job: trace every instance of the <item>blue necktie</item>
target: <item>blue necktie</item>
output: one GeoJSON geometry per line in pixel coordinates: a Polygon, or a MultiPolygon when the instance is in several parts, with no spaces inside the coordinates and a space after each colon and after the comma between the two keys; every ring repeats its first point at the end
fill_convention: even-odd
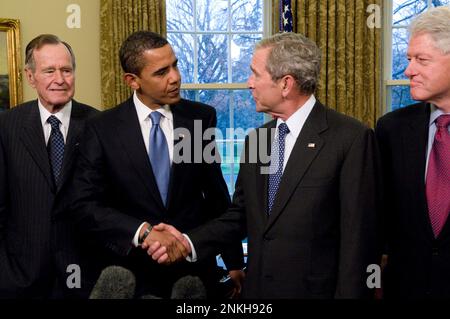
{"type": "Polygon", "coordinates": [[[155,111],[150,114],[150,118],[153,124],[150,132],[149,147],[149,156],[152,168],[163,203],[166,207],[167,202],[167,198],[170,175],[170,160],[167,142],[164,134],[159,124],[162,114],[156,111],[155,111]]]}
{"type": "Polygon", "coordinates": [[[271,174],[269,175],[268,192],[268,214],[270,214],[274,203],[275,197],[277,193],[279,186],[280,181],[283,173],[283,169],[285,146],[285,140],[286,136],[289,132],[289,128],[285,123],[281,123],[278,128],[278,139],[275,140],[272,147],[271,158],[271,174]]]}
{"type": "Polygon", "coordinates": [[[51,131],[47,147],[48,152],[55,185],[58,186],[61,169],[63,161],[64,151],[64,139],[59,127],[60,123],[61,123],[57,117],[52,115],[46,120],[51,126],[51,131]]]}

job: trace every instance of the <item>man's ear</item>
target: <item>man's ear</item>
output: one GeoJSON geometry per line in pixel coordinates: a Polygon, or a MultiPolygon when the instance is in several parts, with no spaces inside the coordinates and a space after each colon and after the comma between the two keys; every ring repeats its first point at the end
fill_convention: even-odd
{"type": "Polygon", "coordinates": [[[33,72],[30,68],[26,67],[25,70],[25,74],[27,81],[31,87],[35,88],[35,80],[33,72]]]}
{"type": "Polygon", "coordinates": [[[125,82],[130,88],[134,90],[138,90],[140,87],[139,78],[137,75],[130,73],[125,73],[123,77],[125,82]]]}
{"type": "Polygon", "coordinates": [[[287,96],[295,87],[296,86],[296,82],[294,78],[290,75],[286,75],[280,80],[280,84],[282,89],[282,92],[283,96],[287,96]]]}

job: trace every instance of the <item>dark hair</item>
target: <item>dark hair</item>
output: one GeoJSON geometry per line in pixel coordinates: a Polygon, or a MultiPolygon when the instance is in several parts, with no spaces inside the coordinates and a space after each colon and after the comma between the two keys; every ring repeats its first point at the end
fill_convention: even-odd
{"type": "Polygon", "coordinates": [[[72,62],[72,66],[75,71],[76,64],[75,60],[75,56],[71,47],[69,44],[59,39],[56,35],[50,34],[41,34],[29,42],[26,47],[25,54],[25,63],[26,67],[31,69],[34,73],[35,69],[35,63],[33,54],[35,50],[39,50],[41,48],[46,45],[52,45],[63,44],[68,50],[70,54],[72,62]]]}
{"type": "Polygon", "coordinates": [[[145,66],[145,61],[143,57],[143,53],[147,50],[155,49],[160,48],[168,44],[168,42],[165,38],[158,34],[153,32],[147,31],[138,31],[130,35],[122,44],[119,52],[119,56],[121,65],[124,72],[139,75],[142,70],[145,66]]]}

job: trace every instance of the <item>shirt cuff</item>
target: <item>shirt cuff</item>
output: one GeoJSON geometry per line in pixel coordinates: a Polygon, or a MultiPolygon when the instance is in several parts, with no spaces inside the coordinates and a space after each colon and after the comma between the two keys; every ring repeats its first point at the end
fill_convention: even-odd
{"type": "Polygon", "coordinates": [[[143,222],[138,229],[133,238],[132,242],[133,246],[138,247],[139,245],[139,235],[141,230],[144,226],[146,222],[143,222]]]}
{"type": "Polygon", "coordinates": [[[189,235],[184,234],[183,235],[187,240],[189,243],[191,250],[191,254],[186,257],[186,260],[189,262],[196,262],[197,260],[197,255],[194,247],[192,242],[188,236],[189,235]]]}

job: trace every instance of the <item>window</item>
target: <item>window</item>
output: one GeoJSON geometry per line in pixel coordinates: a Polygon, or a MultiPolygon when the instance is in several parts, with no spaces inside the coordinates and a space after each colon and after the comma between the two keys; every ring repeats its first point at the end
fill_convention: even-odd
{"type": "Polygon", "coordinates": [[[387,0],[385,3],[385,27],[384,50],[384,81],[384,95],[386,98],[386,111],[390,111],[416,102],[411,99],[409,91],[409,81],[404,74],[406,68],[408,63],[406,56],[408,41],[408,27],[412,19],[419,14],[433,7],[450,4],[450,0],[387,0]]]}
{"type": "Polygon", "coordinates": [[[239,167],[239,158],[244,140],[244,134],[248,129],[257,127],[263,124],[265,120],[264,115],[255,111],[255,105],[246,83],[249,73],[254,44],[267,34],[270,23],[269,1],[259,0],[167,0],[167,37],[174,49],[179,61],[179,67],[182,78],[182,96],[187,99],[199,101],[210,105],[216,108],[218,120],[218,129],[217,142],[222,160],[222,170],[230,192],[232,194],[239,167]],[[239,130],[240,134],[230,134],[239,130]]]}

